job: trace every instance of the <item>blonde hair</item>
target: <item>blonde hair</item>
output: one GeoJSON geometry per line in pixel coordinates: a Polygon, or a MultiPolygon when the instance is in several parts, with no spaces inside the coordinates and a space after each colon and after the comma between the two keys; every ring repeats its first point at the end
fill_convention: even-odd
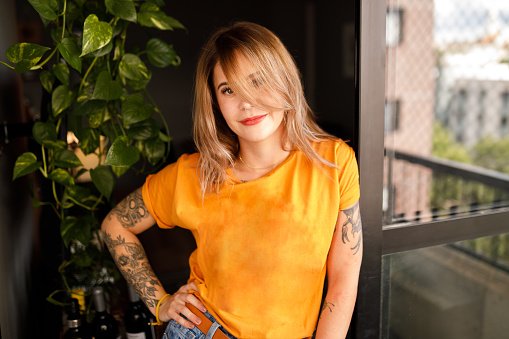
{"type": "Polygon", "coordinates": [[[200,155],[198,166],[198,172],[202,193],[217,191],[227,179],[226,169],[233,166],[239,151],[238,137],[228,126],[219,109],[213,84],[213,71],[217,63],[221,66],[230,86],[234,92],[245,100],[266,110],[284,109],[283,145],[289,145],[291,149],[299,149],[310,159],[320,165],[336,167],[335,165],[321,158],[312,147],[310,141],[334,138],[325,132],[316,124],[314,114],[309,107],[305,98],[299,72],[292,57],[278,37],[269,30],[257,24],[246,22],[239,22],[215,32],[204,45],[198,61],[195,81],[194,114],[194,140],[200,155]],[[254,81],[262,84],[265,94],[272,93],[271,101],[262,100],[253,89],[253,81],[246,81],[245,74],[239,65],[239,58],[243,58],[257,70],[254,81]]]}

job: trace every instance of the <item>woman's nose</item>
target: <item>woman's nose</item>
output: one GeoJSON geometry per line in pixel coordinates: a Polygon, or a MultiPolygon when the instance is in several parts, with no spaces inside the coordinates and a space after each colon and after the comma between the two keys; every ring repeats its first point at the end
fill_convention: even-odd
{"type": "Polygon", "coordinates": [[[249,103],[245,101],[241,101],[241,107],[240,105],[241,110],[250,110],[252,107],[253,106],[249,103]]]}

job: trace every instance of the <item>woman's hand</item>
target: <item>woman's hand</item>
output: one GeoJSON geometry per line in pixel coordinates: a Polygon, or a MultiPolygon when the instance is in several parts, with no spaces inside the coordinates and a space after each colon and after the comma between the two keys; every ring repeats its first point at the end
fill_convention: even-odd
{"type": "Polygon", "coordinates": [[[165,298],[161,303],[159,310],[159,319],[164,322],[166,322],[173,319],[183,326],[190,329],[194,328],[194,324],[198,325],[202,322],[199,317],[192,313],[186,305],[186,302],[195,306],[195,307],[203,312],[207,311],[205,307],[198,298],[189,292],[191,290],[197,291],[196,283],[192,282],[191,283],[184,285],[174,294],[165,298]],[[188,320],[181,316],[184,315],[188,320]]]}

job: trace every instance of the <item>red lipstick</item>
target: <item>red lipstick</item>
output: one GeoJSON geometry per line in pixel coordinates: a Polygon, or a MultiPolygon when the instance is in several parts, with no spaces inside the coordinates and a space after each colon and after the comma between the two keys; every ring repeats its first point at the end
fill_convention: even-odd
{"type": "Polygon", "coordinates": [[[267,115],[266,113],[265,115],[261,115],[255,116],[241,120],[240,123],[247,126],[255,125],[261,122],[267,115]]]}

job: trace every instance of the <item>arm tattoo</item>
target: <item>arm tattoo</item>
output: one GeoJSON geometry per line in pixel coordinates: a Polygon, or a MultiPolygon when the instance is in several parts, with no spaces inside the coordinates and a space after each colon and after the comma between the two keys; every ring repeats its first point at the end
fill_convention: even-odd
{"type": "Polygon", "coordinates": [[[108,216],[109,220],[111,220],[114,214],[124,228],[133,227],[144,218],[148,217],[149,213],[143,201],[143,197],[139,189],[130,194],[119,203],[111,212],[108,216]]]}
{"type": "Polygon", "coordinates": [[[322,308],[319,319],[320,318],[321,318],[325,310],[328,309],[331,314],[335,305],[330,302],[329,302],[326,300],[325,300],[322,307],[322,308]]]}
{"type": "Polygon", "coordinates": [[[161,286],[149,263],[145,252],[143,248],[140,244],[133,242],[127,242],[120,235],[114,240],[109,233],[104,230],[103,237],[105,242],[111,254],[119,269],[127,281],[135,291],[143,300],[148,307],[156,307],[158,301],[155,294],[157,285],[161,286]]]}
{"type": "Polygon", "coordinates": [[[355,245],[350,249],[354,251],[354,256],[359,250],[361,245],[362,231],[362,225],[359,210],[359,206],[358,202],[351,207],[347,209],[340,211],[346,215],[346,220],[342,226],[342,239],[343,243],[350,242],[348,235],[348,226],[351,225],[351,234],[353,238],[357,233],[357,241],[355,245]]]}

